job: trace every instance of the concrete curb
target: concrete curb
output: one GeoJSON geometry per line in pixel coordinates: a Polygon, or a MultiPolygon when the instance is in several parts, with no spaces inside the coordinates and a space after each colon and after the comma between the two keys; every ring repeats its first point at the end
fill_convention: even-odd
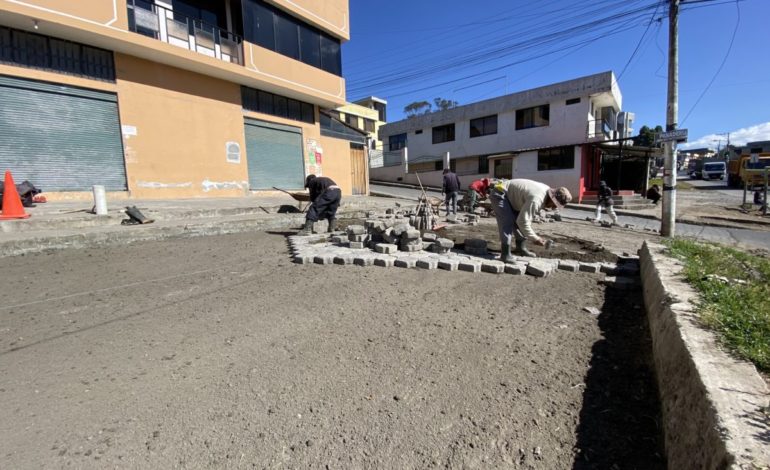
{"type": "Polygon", "coordinates": [[[719,348],[715,334],[700,326],[694,305],[699,295],[681,278],[681,263],[664,255],[664,245],[645,242],[640,253],[641,273],[645,302],[653,344],[653,355],[659,389],[664,428],[665,444],[669,468],[730,469],[766,468],[770,463],[770,425],[760,409],[768,405],[770,397],[765,383],[751,364],[738,360],[719,348]]]}

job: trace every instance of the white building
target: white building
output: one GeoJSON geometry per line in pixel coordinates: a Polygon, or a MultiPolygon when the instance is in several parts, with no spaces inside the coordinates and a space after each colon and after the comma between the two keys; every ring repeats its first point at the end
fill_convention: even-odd
{"type": "Polygon", "coordinates": [[[612,141],[617,145],[632,134],[633,114],[621,112],[622,98],[614,73],[610,71],[503,96],[386,124],[379,129],[380,137],[389,153],[384,160],[384,167],[370,169],[371,180],[416,183],[418,171],[423,185],[441,186],[441,174],[447,160],[465,184],[484,176],[507,178],[529,178],[554,186],[566,186],[577,196],[598,186],[602,152],[590,144],[612,141]]]}

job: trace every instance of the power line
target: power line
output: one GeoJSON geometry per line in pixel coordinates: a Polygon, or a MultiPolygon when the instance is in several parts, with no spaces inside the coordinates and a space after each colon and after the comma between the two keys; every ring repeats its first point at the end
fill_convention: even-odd
{"type": "Polygon", "coordinates": [[[637,45],[620,73],[617,78],[618,82],[621,79],[628,67],[639,50],[646,36],[650,26],[653,22],[660,6],[664,2],[662,2],[657,5],[655,10],[652,15],[651,19],[647,23],[647,25],[637,45]]]}

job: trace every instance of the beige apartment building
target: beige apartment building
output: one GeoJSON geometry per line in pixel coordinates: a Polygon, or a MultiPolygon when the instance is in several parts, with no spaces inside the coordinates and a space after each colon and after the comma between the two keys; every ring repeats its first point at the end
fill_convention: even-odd
{"type": "Polygon", "coordinates": [[[345,85],[341,68],[341,44],[349,39],[348,0],[0,0],[0,171],[11,170],[16,181],[28,180],[55,198],[87,197],[93,185],[104,185],[112,197],[165,198],[244,196],[259,191],[302,188],[306,174],[320,174],[334,178],[346,194],[367,194],[366,150],[360,141],[324,132],[320,109],[334,109],[345,104],[345,85]]]}

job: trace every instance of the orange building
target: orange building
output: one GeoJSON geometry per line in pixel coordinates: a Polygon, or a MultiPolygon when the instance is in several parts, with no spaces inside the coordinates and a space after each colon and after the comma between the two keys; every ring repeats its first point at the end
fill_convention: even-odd
{"type": "Polygon", "coordinates": [[[319,111],[345,105],[345,84],[341,69],[341,43],[349,39],[348,0],[0,0],[0,171],[11,170],[16,181],[28,180],[55,198],[87,197],[92,185],[104,185],[112,197],[165,198],[240,196],[274,188],[301,189],[306,174],[321,174],[333,178],[347,195],[368,193],[364,143],[325,134],[319,111]]]}

